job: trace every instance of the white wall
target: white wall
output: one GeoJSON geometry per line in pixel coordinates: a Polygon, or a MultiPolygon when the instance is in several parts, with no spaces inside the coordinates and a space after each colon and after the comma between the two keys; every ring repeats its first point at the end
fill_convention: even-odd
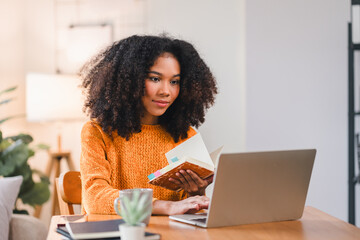
{"type": "Polygon", "coordinates": [[[314,148],[318,150],[316,158],[309,191],[307,203],[337,217],[347,221],[347,67],[347,23],[349,19],[349,1],[308,0],[302,1],[296,1],[276,0],[272,1],[260,0],[252,0],[246,2],[246,32],[247,96],[246,115],[247,129],[246,146],[247,150],[314,148]]]}
{"type": "MultiPolygon", "coordinates": [[[[0,69],[0,90],[15,86],[19,86],[15,93],[11,93],[3,96],[4,97],[13,97],[14,101],[8,104],[2,105],[0,110],[1,118],[13,115],[20,115],[24,113],[23,103],[25,98],[24,95],[25,89],[23,85],[24,73],[24,25],[25,20],[24,15],[25,9],[22,0],[16,0],[14,1],[1,1],[0,4],[0,69]]],[[[24,121],[21,119],[16,119],[4,124],[1,128],[5,135],[17,133],[18,127],[23,125],[24,121]]]]}

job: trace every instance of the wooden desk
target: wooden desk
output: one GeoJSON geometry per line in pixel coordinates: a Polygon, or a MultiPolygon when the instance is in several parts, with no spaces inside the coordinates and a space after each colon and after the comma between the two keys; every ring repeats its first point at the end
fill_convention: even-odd
{"type": "MultiPolygon", "coordinates": [[[[306,207],[303,216],[300,220],[258,224],[243,225],[232,227],[216,228],[206,229],[185,224],[170,220],[165,216],[155,216],[151,217],[150,224],[145,231],[160,233],[162,240],[193,239],[233,239],[235,240],[244,239],[259,240],[257,239],[266,240],[275,239],[279,240],[284,239],[288,240],[301,239],[328,239],[341,240],[360,239],[360,229],[352,225],[338,219],[312,207],[306,207]]],[[[52,216],[47,240],[61,239],[59,234],[54,231],[58,223],[64,222],[64,217],[60,216],[52,216]]],[[[86,217],[86,221],[106,220],[120,218],[116,215],[90,215],[86,217]]]]}

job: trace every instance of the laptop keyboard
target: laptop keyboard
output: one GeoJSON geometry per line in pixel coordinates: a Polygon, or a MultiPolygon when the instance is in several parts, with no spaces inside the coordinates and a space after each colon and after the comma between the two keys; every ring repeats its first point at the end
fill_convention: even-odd
{"type": "Polygon", "coordinates": [[[189,220],[194,221],[195,221],[203,223],[206,223],[206,219],[208,218],[194,218],[189,220]]]}

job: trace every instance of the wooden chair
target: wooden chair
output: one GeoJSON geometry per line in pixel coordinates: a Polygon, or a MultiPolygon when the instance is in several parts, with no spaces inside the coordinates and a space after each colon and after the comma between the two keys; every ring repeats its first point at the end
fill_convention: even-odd
{"type": "Polygon", "coordinates": [[[74,204],[81,204],[81,183],[80,172],[78,171],[70,171],[63,173],[55,180],[56,184],[57,191],[60,211],[61,216],[62,215],[74,215],[74,204]]]}

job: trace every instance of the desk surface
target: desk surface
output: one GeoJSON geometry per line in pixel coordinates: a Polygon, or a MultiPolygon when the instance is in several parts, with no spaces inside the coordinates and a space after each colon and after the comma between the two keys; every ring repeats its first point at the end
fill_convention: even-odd
{"type": "MultiPolygon", "coordinates": [[[[146,230],[150,232],[161,233],[161,240],[173,239],[171,240],[184,239],[243,239],[266,240],[275,239],[279,240],[284,239],[329,239],[340,240],[360,239],[360,229],[325,213],[313,207],[306,207],[303,216],[300,220],[258,224],[243,225],[232,227],[214,228],[206,229],[170,220],[165,216],[155,216],[151,217],[150,223],[146,230]]],[[[52,216],[47,240],[61,239],[60,235],[55,232],[56,227],[58,223],[64,223],[66,217],[62,216],[52,216]]],[[[90,215],[86,216],[86,221],[94,221],[114,219],[119,218],[117,215],[90,215]]]]}

